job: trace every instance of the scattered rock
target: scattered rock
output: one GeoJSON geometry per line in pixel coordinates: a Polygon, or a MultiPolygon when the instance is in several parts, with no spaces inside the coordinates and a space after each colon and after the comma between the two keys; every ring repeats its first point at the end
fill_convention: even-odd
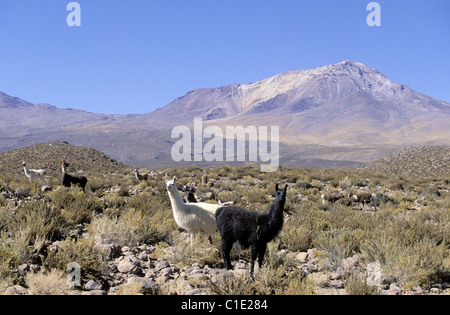
{"type": "Polygon", "coordinates": [[[117,266],[118,271],[125,274],[132,274],[137,275],[142,273],[142,270],[139,265],[139,261],[132,260],[128,257],[127,257],[121,261],[117,266]]]}
{"type": "Polygon", "coordinates": [[[413,294],[416,295],[422,295],[423,293],[423,289],[419,286],[415,286],[417,287],[413,287],[413,294]]]}
{"type": "Polygon", "coordinates": [[[8,295],[24,295],[28,294],[28,290],[25,288],[19,285],[15,285],[15,286],[10,287],[6,289],[5,294],[8,295]]]}
{"type": "Polygon", "coordinates": [[[300,252],[295,258],[298,262],[303,263],[305,263],[306,262],[308,257],[308,253],[306,252],[300,252]]]}
{"type": "Polygon", "coordinates": [[[343,260],[341,264],[343,268],[347,271],[349,271],[351,270],[359,264],[360,258],[358,255],[355,255],[353,256],[343,260]]]}
{"type": "Polygon", "coordinates": [[[170,264],[166,261],[159,261],[155,264],[154,269],[158,271],[163,269],[166,268],[170,267],[170,264]]]}
{"type": "Polygon", "coordinates": [[[333,272],[330,276],[330,279],[333,280],[340,280],[342,279],[342,275],[341,274],[337,272],[333,272]]]}
{"type": "Polygon", "coordinates": [[[147,278],[139,277],[130,277],[127,281],[128,284],[138,284],[142,286],[144,295],[145,294],[150,294],[155,295],[159,288],[159,285],[155,282],[147,278]]]}
{"type": "Polygon", "coordinates": [[[99,244],[95,246],[102,250],[106,257],[110,259],[115,259],[121,256],[121,252],[122,254],[120,246],[111,244],[99,244]]]}
{"type": "Polygon", "coordinates": [[[87,284],[86,282],[85,288],[86,290],[91,291],[97,290],[101,290],[103,286],[101,284],[94,280],[90,280],[87,284]]]}
{"type": "Polygon", "coordinates": [[[392,283],[389,288],[388,293],[392,295],[400,295],[402,292],[402,290],[396,283],[392,283]]]}
{"type": "Polygon", "coordinates": [[[100,296],[107,295],[107,291],[103,290],[91,290],[93,291],[84,292],[83,295],[85,295],[100,296]]]}
{"type": "Polygon", "coordinates": [[[26,272],[30,270],[30,266],[27,264],[23,264],[19,266],[18,265],[18,269],[17,267],[19,274],[20,274],[24,275],[26,272]]]}
{"type": "Polygon", "coordinates": [[[192,289],[194,290],[190,290],[186,292],[186,295],[206,295],[206,293],[200,289],[192,289]]]}

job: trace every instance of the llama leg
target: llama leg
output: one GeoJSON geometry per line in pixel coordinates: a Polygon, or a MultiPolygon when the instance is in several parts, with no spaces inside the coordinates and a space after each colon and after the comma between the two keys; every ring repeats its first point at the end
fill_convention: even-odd
{"type": "Polygon", "coordinates": [[[257,245],[252,245],[251,248],[251,253],[250,270],[250,275],[253,280],[254,267],[255,261],[257,258],[258,252],[257,245]]]}
{"type": "Polygon", "coordinates": [[[238,257],[238,260],[240,260],[240,258],[242,250],[240,245],[239,242],[235,242],[233,245],[233,250],[234,248],[235,253],[238,257]]]}
{"type": "Polygon", "coordinates": [[[224,264],[225,269],[230,270],[232,269],[231,260],[230,255],[232,247],[234,242],[227,240],[222,237],[222,241],[221,248],[224,264]]]}
{"type": "Polygon", "coordinates": [[[267,248],[266,244],[262,244],[264,245],[259,246],[258,251],[258,263],[260,268],[262,267],[264,258],[266,252],[266,248],[267,248]]]}
{"type": "Polygon", "coordinates": [[[193,232],[191,232],[190,235],[191,248],[193,248],[193,242],[195,235],[195,233],[193,232]]]}

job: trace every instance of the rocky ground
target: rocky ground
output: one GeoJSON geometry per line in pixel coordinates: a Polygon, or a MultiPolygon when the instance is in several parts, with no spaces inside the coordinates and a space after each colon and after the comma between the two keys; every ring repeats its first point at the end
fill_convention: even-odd
{"type": "MultiPolygon", "coordinates": [[[[177,295],[191,295],[234,294],[247,293],[242,287],[253,282],[249,276],[249,260],[234,261],[234,270],[227,271],[223,269],[212,267],[204,263],[194,263],[189,266],[180,267],[176,264],[155,255],[159,247],[152,245],[141,245],[133,247],[110,244],[96,244],[102,254],[97,257],[102,263],[102,275],[97,279],[93,279],[86,282],[80,287],[69,289],[65,288],[62,293],[73,295],[114,295],[118,294],[177,295]]],[[[323,265],[323,254],[317,249],[311,249],[306,252],[292,252],[285,250],[278,251],[276,255],[283,261],[289,261],[289,272],[301,272],[303,279],[308,279],[311,286],[310,294],[325,295],[345,295],[350,293],[346,287],[350,277],[355,274],[360,274],[369,279],[371,273],[361,262],[360,255],[355,255],[341,261],[341,265],[335,271],[331,271],[323,265]]],[[[376,284],[376,294],[389,295],[450,295],[450,283],[434,284],[428,290],[418,286],[407,289],[381,273],[372,275],[378,277],[376,284]]],[[[57,252],[60,248],[61,241],[47,242],[44,249],[31,255],[28,261],[11,272],[23,277],[28,273],[37,273],[45,270],[42,253],[57,252]]],[[[8,295],[24,295],[35,294],[32,289],[19,285],[0,287],[0,293],[8,295]]],[[[90,237],[88,230],[81,225],[69,232],[71,239],[86,239],[90,237]]],[[[22,201],[15,192],[2,191],[2,196],[7,197],[8,202],[15,205],[32,200],[31,196],[22,201]]],[[[257,282],[259,276],[267,267],[261,269],[256,266],[255,277],[257,282]]],[[[189,245],[189,235],[185,232],[180,232],[185,243],[189,245]]],[[[163,249],[167,252],[175,252],[178,248],[168,246],[163,249]]]]}
{"type": "MultiPolygon", "coordinates": [[[[168,261],[152,259],[152,254],[155,250],[155,246],[142,245],[132,248],[126,246],[121,248],[114,245],[108,245],[103,248],[107,254],[104,268],[108,270],[102,279],[90,280],[81,287],[68,291],[67,294],[84,295],[105,295],[126,293],[161,294],[204,295],[226,293],[225,289],[214,292],[214,287],[226,286],[231,276],[244,282],[252,282],[248,276],[248,262],[242,260],[236,263],[234,270],[229,271],[211,267],[202,263],[195,263],[190,266],[180,268],[168,261]],[[138,287],[139,291],[133,291],[134,286],[138,287]]],[[[360,257],[356,255],[342,261],[342,265],[334,272],[329,272],[321,266],[320,259],[315,254],[317,250],[312,249],[307,252],[294,253],[282,251],[277,254],[283,256],[293,257],[293,265],[312,281],[313,287],[313,294],[322,295],[344,295],[348,293],[345,287],[348,276],[355,272],[368,273],[360,266],[360,257]]],[[[384,295],[446,295],[450,294],[450,283],[432,285],[427,291],[419,286],[407,290],[391,280],[381,275],[378,293],[384,295]]],[[[37,254],[27,263],[20,266],[14,272],[25,273],[31,270],[37,271],[43,268],[40,263],[40,259],[37,254]]],[[[4,288],[4,294],[23,295],[31,294],[30,290],[20,285],[4,288]]],[[[49,246],[50,250],[57,250],[58,246],[57,242],[49,246]]],[[[258,279],[259,268],[257,266],[255,278],[258,279]]]]}
{"type": "MultiPolygon", "coordinates": [[[[405,287],[402,283],[378,270],[377,266],[369,265],[362,255],[355,255],[339,260],[337,264],[330,268],[326,253],[314,247],[303,251],[279,250],[276,245],[267,251],[265,265],[260,270],[257,266],[254,282],[248,275],[249,266],[248,255],[244,253],[240,260],[236,262],[234,270],[228,271],[221,269],[220,255],[217,248],[220,241],[216,239],[214,245],[207,244],[206,241],[196,241],[194,247],[204,247],[205,255],[214,255],[213,263],[204,258],[192,263],[182,263],[178,260],[170,258],[179,255],[189,255],[189,234],[181,231],[173,231],[172,235],[179,238],[178,242],[165,241],[163,245],[138,244],[125,246],[114,242],[96,242],[95,247],[98,251],[93,259],[99,264],[100,273],[91,275],[81,282],[81,286],[69,290],[66,280],[67,273],[60,274],[57,280],[61,289],[55,294],[96,295],[143,294],[156,295],[200,295],[223,294],[277,294],[276,285],[268,284],[271,273],[278,271],[277,277],[290,281],[302,288],[292,292],[297,293],[324,295],[367,294],[398,295],[450,295],[450,282],[434,283],[428,286],[405,287]],[[270,288],[264,292],[264,287],[270,288]]],[[[45,288],[38,291],[31,285],[30,275],[48,271],[48,257],[63,250],[67,240],[80,243],[84,240],[95,240],[87,224],[80,224],[66,232],[58,241],[46,241],[38,250],[31,247],[27,260],[10,270],[10,275],[16,279],[15,285],[0,278],[0,294],[19,295],[56,293],[45,288]]],[[[7,210],[2,214],[12,216],[19,207],[25,204],[50,203],[46,192],[39,192],[33,195],[18,188],[13,189],[4,184],[0,190],[0,206],[7,210]]],[[[105,196],[122,194],[128,198],[143,193],[139,185],[129,185],[125,192],[123,186],[100,188],[95,193],[95,198],[101,199],[105,196]]],[[[318,193],[299,194],[291,199],[309,203],[314,198],[317,205],[323,208],[322,212],[330,211],[328,206],[323,205],[318,193]]],[[[421,210],[426,201],[424,196],[416,199],[423,202],[415,206],[413,201],[405,203],[404,215],[412,215],[421,210]]],[[[318,190],[318,187],[306,188],[304,183],[300,182],[295,189],[307,189],[318,190]]],[[[339,186],[352,188],[351,183],[344,185],[350,179],[346,178],[339,186]]],[[[288,213],[284,222],[289,222],[292,218],[288,213]]],[[[2,233],[0,241],[9,241],[2,233]]],[[[223,185],[231,183],[223,179],[223,185]]],[[[427,196],[436,194],[432,190],[427,196]]],[[[372,208],[366,214],[371,215],[372,208]]],[[[355,214],[361,212],[355,209],[355,214]]],[[[150,192],[157,194],[157,190],[150,192]]]]}

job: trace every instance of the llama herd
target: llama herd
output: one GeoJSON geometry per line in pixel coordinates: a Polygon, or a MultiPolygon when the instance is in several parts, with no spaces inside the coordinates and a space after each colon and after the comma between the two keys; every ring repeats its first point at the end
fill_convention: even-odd
{"type": "Polygon", "coordinates": [[[276,192],[275,199],[270,208],[268,213],[261,214],[241,207],[206,203],[185,203],[182,198],[176,186],[177,177],[169,181],[166,175],[166,185],[170,200],[175,221],[179,227],[186,230],[190,234],[191,240],[191,246],[196,233],[208,235],[211,242],[211,238],[218,229],[221,236],[222,243],[221,250],[226,270],[231,268],[230,255],[232,248],[237,246],[237,244],[245,248],[251,247],[251,260],[250,274],[252,277],[254,270],[254,264],[257,258],[261,268],[267,245],[281,231],[283,224],[283,213],[288,185],[280,190],[277,183],[275,188],[276,192]]]}
{"type": "MultiPolygon", "coordinates": [[[[195,196],[196,188],[192,182],[182,187],[186,200],[183,199],[176,185],[177,178],[173,177],[170,181],[166,173],[165,185],[171,204],[174,219],[177,225],[189,233],[192,247],[194,237],[198,233],[208,236],[211,243],[212,237],[218,230],[221,238],[221,254],[226,269],[231,269],[230,253],[233,248],[239,253],[241,248],[250,248],[250,276],[253,277],[255,261],[261,267],[266,253],[267,243],[274,239],[282,229],[288,185],[280,188],[278,182],[275,186],[275,199],[270,205],[267,213],[260,213],[230,204],[217,204],[198,202],[195,196]]],[[[67,188],[77,184],[84,192],[88,181],[86,177],[69,174],[65,169],[70,165],[63,159],[61,166],[61,184],[67,188]]],[[[362,205],[363,210],[371,202],[377,210],[377,194],[365,193],[363,194],[350,194],[346,197],[362,205]]],[[[23,162],[24,173],[29,180],[39,179],[44,186],[46,170],[28,169],[26,162],[23,162]]],[[[322,203],[334,203],[345,198],[344,194],[329,194],[321,194],[322,203]]],[[[141,174],[135,168],[134,173],[137,181],[147,181],[151,175],[154,179],[157,173],[141,174]]],[[[205,172],[202,177],[202,187],[212,187],[205,172]]]]}
{"type": "MultiPolygon", "coordinates": [[[[61,184],[65,187],[70,187],[73,185],[79,185],[84,191],[86,187],[88,181],[86,177],[80,176],[72,175],[66,172],[66,168],[70,165],[63,159],[61,166],[62,175],[61,178],[61,184]]],[[[24,169],[24,173],[31,183],[33,179],[40,179],[42,185],[46,185],[45,179],[46,171],[41,169],[37,170],[33,169],[28,169],[26,161],[24,161],[22,165],[24,169]]]]}
{"type": "MultiPolygon", "coordinates": [[[[210,240],[213,234],[218,230],[221,237],[221,254],[226,269],[232,269],[230,254],[233,247],[239,254],[241,246],[250,249],[250,275],[253,279],[255,261],[257,260],[260,267],[262,266],[268,242],[274,239],[282,229],[288,185],[280,189],[279,184],[275,184],[275,197],[267,213],[260,213],[243,208],[227,204],[198,203],[195,197],[196,187],[191,183],[183,186],[182,190],[186,196],[186,201],[182,197],[176,186],[177,179],[175,176],[171,181],[166,174],[166,186],[169,196],[175,221],[179,227],[187,231],[191,238],[191,246],[193,246],[193,238],[197,232],[208,236],[210,240]]],[[[377,195],[369,193],[362,194],[349,194],[348,198],[361,205],[365,211],[366,205],[372,202],[377,210],[377,195]]],[[[343,194],[335,195],[324,193],[321,197],[324,203],[334,203],[345,197],[343,194]]],[[[202,179],[202,185],[205,184],[202,179]]]]}

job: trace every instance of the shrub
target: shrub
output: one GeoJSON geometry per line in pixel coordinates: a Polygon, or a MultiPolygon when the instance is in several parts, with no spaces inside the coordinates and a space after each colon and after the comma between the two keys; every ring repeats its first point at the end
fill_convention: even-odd
{"type": "Polygon", "coordinates": [[[264,189],[257,187],[252,188],[252,189],[243,191],[243,196],[247,202],[248,202],[252,204],[254,203],[259,204],[264,204],[268,203],[268,201],[267,196],[269,192],[265,189],[264,189]]]}
{"type": "Polygon", "coordinates": [[[66,280],[66,275],[64,271],[60,270],[52,270],[47,273],[42,272],[34,273],[28,273],[25,278],[25,281],[32,295],[66,295],[73,291],[69,287],[66,280]]]}
{"type": "Polygon", "coordinates": [[[7,228],[14,237],[20,232],[25,245],[34,245],[38,241],[42,242],[46,240],[55,241],[62,238],[64,230],[68,226],[66,221],[58,209],[45,203],[39,202],[20,204],[16,214],[10,222],[7,228]]]}
{"type": "Polygon", "coordinates": [[[357,272],[352,272],[347,278],[345,283],[345,287],[347,295],[378,295],[379,291],[377,287],[371,286],[367,284],[367,276],[365,273],[357,272]]]}
{"type": "Polygon", "coordinates": [[[52,202],[52,206],[56,209],[61,212],[61,215],[69,226],[73,227],[79,224],[85,224],[90,222],[95,213],[101,213],[103,210],[102,204],[100,200],[94,196],[88,197],[80,188],[64,188],[54,192],[49,195],[52,202]]]}
{"type": "Polygon", "coordinates": [[[101,275],[102,253],[96,246],[94,239],[81,239],[77,240],[67,240],[60,243],[58,251],[54,252],[50,252],[44,263],[49,269],[58,269],[64,272],[69,264],[75,262],[79,264],[81,268],[81,277],[84,282],[95,279],[98,279],[101,275]]]}
{"type": "Polygon", "coordinates": [[[21,264],[23,260],[22,259],[19,251],[15,245],[10,240],[9,242],[6,233],[1,233],[0,236],[0,280],[11,275],[11,270],[21,264]]]}
{"type": "Polygon", "coordinates": [[[241,202],[241,200],[242,196],[237,192],[233,191],[223,191],[219,193],[217,197],[220,201],[225,203],[228,202],[232,202],[235,204],[237,204],[241,202]]]}
{"type": "Polygon", "coordinates": [[[211,266],[218,266],[222,262],[217,245],[211,245],[206,237],[196,233],[193,246],[191,246],[190,240],[187,233],[180,234],[178,231],[171,233],[169,243],[161,243],[157,245],[156,255],[165,260],[169,260],[174,264],[181,268],[186,266],[190,266],[194,263],[198,263],[202,262],[211,266]]]}
{"type": "Polygon", "coordinates": [[[327,266],[335,271],[341,264],[342,260],[352,256],[359,252],[361,242],[360,238],[355,231],[351,231],[346,229],[340,230],[334,230],[322,232],[316,239],[314,243],[318,249],[326,253],[326,260],[324,261],[327,266]]]}
{"type": "Polygon", "coordinates": [[[315,209],[314,202],[305,202],[299,205],[294,205],[293,209],[295,212],[285,223],[283,228],[279,235],[282,247],[291,251],[306,251],[313,247],[313,242],[317,235],[326,227],[325,214],[315,209]]]}
{"type": "Polygon", "coordinates": [[[418,217],[410,217],[402,215],[383,214],[383,218],[377,218],[373,231],[369,236],[366,241],[361,244],[361,251],[369,262],[378,262],[382,267],[384,272],[410,288],[417,285],[428,286],[433,283],[446,281],[450,275],[450,266],[448,262],[450,255],[449,245],[445,241],[445,236],[441,234],[439,226],[428,222],[421,222],[418,217]]]}
{"type": "Polygon", "coordinates": [[[249,276],[245,273],[239,273],[230,271],[232,272],[227,272],[220,275],[214,280],[210,280],[208,287],[213,295],[253,295],[254,293],[250,280],[249,276]]]}

